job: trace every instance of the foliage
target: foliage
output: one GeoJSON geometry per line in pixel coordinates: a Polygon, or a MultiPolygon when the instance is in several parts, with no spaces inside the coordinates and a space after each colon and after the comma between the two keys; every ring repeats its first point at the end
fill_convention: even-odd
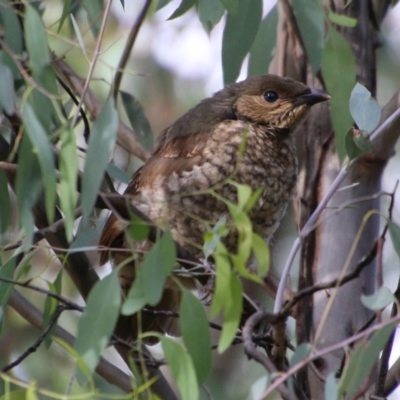
{"type": "MultiPolygon", "coordinates": [[[[0,277],[0,320],[3,332],[9,322],[5,316],[9,304],[15,308],[18,297],[11,297],[16,286],[24,286],[48,296],[40,306],[47,334],[41,339],[49,346],[60,345],[73,361],[69,387],[72,395],[93,396],[104,390],[106,396],[125,398],[103,382],[97,383],[94,373],[105,350],[118,330],[118,317],[147,312],[145,307],[158,305],[167,281],[180,282],[176,279],[179,250],[168,229],[155,235],[152,248],[145,256],[134,283],[125,298],[121,293],[116,269],[99,281],[85,252],[96,250],[90,243],[93,234],[97,242],[104,218],[100,208],[111,208],[104,194],[116,182],[128,182],[129,174],[109,161],[117,143],[142,149],[143,155],[154,147],[152,131],[139,100],[125,88],[117,88],[118,95],[114,99],[115,81],[110,87],[102,106],[98,107],[89,85],[98,53],[93,54],[84,31],[89,28],[96,44],[101,44],[109,12],[102,0],[64,1],[55,25],[48,24],[44,15],[45,2],[22,3],[5,0],[0,4],[0,14],[3,32],[0,42],[0,108],[3,125],[0,132],[0,231],[2,242],[0,277]],[[63,35],[68,32],[82,59],[91,59],[86,81],[80,81],[81,93],[58,67],[51,43],[56,31],[63,35]],[[77,313],[76,338],[73,345],[57,333],[55,316],[61,304],[77,313]],[[131,136],[127,143],[122,140],[119,99],[133,130],[124,125],[131,136]],[[31,273],[34,256],[40,257],[44,253],[46,261],[31,273]],[[72,301],[78,290],[87,303],[83,308],[72,301]],[[83,280],[65,286],[66,274],[83,280]],[[62,267],[54,275],[54,254],[62,267]],[[46,290],[38,286],[44,282],[46,290]]],[[[249,214],[262,192],[230,181],[237,189],[237,203],[224,200],[230,212],[206,233],[203,252],[210,265],[215,283],[210,313],[202,298],[183,288],[179,319],[182,341],[151,333],[139,336],[139,343],[150,336],[160,338],[163,354],[160,363],[135,344],[119,342],[120,347],[130,347],[126,357],[135,376],[132,386],[132,398],[153,398],[150,391],[157,378],[148,371],[164,363],[169,366],[182,398],[193,400],[200,398],[203,385],[213,381],[213,350],[220,354],[243,342],[249,356],[260,361],[247,347],[248,341],[257,343],[271,359],[276,338],[265,327],[267,319],[252,329],[246,338],[244,325],[249,323],[248,307],[252,306],[252,314],[260,308],[255,299],[244,296],[244,286],[250,284],[262,289],[265,285],[264,278],[270,269],[269,246],[253,231],[249,214]],[[229,224],[234,224],[238,232],[237,253],[229,253],[222,241],[229,224]],[[220,325],[211,325],[220,331],[217,345],[211,345],[216,336],[210,335],[210,320],[219,317],[220,325]],[[252,258],[257,260],[257,269],[246,268],[252,258]]],[[[291,9],[311,75],[320,76],[332,98],[331,111],[338,161],[353,160],[372,151],[370,137],[380,121],[382,110],[367,88],[356,82],[356,60],[341,28],[356,29],[359,19],[329,10],[325,13],[320,0],[295,0],[291,9]]],[[[236,81],[247,57],[249,75],[267,72],[275,54],[278,23],[278,6],[273,6],[263,18],[263,2],[259,0],[183,0],[169,18],[175,19],[195,10],[207,33],[224,18],[221,60],[225,84],[236,81]]],[[[340,380],[329,374],[326,380],[326,399],[351,398],[366,380],[387,344],[399,317],[395,314],[390,320],[360,333],[356,345],[354,336],[336,347],[350,346],[340,380]]],[[[254,378],[254,398],[264,398],[278,386],[278,379],[287,380],[290,393],[295,392],[294,373],[324,354],[311,343],[301,343],[294,352],[287,371],[278,373],[274,370],[263,371],[269,385],[259,389],[254,378]]],[[[56,399],[62,395],[35,382],[35,375],[28,384],[2,371],[4,399],[36,399],[41,395],[56,399]]],[[[379,312],[398,301],[396,295],[382,286],[376,293],[360,297],[364,307],[379,312]]],[[[151,237],[151,226],[127,207],[131,222],[128,230],[131,239],[139,242],[151,237]]],[[[400,227],[389,219],[388,227],[396,251],[400,255],[400,227]]],[[[148,19],[168,2],[160,1],[148,11],[148,19]]],[[[279,313],[279,318],[286,319],[293,310],[279,313]]],[[[342,284],[340,280],[328,288],[333,290],[342,284]]]]}

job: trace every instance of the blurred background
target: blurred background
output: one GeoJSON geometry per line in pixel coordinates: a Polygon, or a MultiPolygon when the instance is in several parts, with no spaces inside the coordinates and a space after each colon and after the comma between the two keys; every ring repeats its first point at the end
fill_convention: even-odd
{"type": "MultiPolygon", "coordinates": [[[[223,85],[221,61],[221,47],[224,18],[210,33],[204,29],[194,9],[175,20],[167,20],[180,4],[180,0],[173,0],[159,10],[150,14],[141,28],[123,78],[121,89],[131,94],[139,100],[148,119],[155,138],[167,126],[202,99],[221,89],[223,85]]],[[[206,383],[213,397],[206,390],[202,392],[202,399],[230,399],[234,400],[253,399],[264,387],[263,369],[256,363],[245,361],[242,346],[238,345],[221,356],[215,356],[214,369],[206,383]],[[223,367],[227,362],[230,366],[229,371],[223,367]]],[[[119,0],[114,0],[106,31],[101,54],[94,73],[91,88],[101,101],[105,101],[110,91],[110,85],[131,27],[143,5],[144,0],[125,0],[125,8],[119,0]]],[[[81,76],[86,76],[96,43],[90,29],[86,13],[82,11],[75,16],[82,36],[81,43],[75,39],[72,24],[65,22],[58,33],[58,19],[63,7],[63,0],[50,0],[44,3],[44,18],[49,35],[50,48],[59,56],[64,57],[81,76]]],[[[400,87],[400,3],[388,12],[379,35],[379,48],[377,52],[378,80],[377,100],[382,107],[400,87]]],[[[74,362],[62,348],[53,343],[49,353],[42,347],[14,370],[15,375],[26,381],[36,380],[39,385],[65,394],[74,372],[74,362]]],[[[0,357],[2,366],[14,359],[35,341],[39,334],[32,331],[29,325],[12,310],[6,309],[6,329],[0,337],[0,357]]],[[[293,213],[290,209],[272,243],[272,270],[278,275],[296,235],[293,213]]],[[[399,278],[399,260],[387,235],[384,252],[385,284],[392,290],[396,289],[399,278]]],[[[60,270],[60,264],[39,251],[33,260],[30,275],[53,281],[60,270]]],[[[399,143],[396,156],[391,159],[384,176],[381,189],[391,192],[400,176],[399,143]]],[[[116,149],[114,156],[115,164],[131,173],[140,165],[121,149],[116,149]]],[[[78,315],[71,311],[62,313],[60,324],[72,334],[76,333],[78,315]]],[[[65,273],[63,279],[63,293],[67,294],[80,304],[84,304],[75,291],[68,277],[65,273]]],[[[99,388],[106,393],[122,393],[97,376],[99,388]]],[[[23,290],[25,295],[42,309],[45,296],[32,295],[28,290],[23,290]]],[[[400,224],[400,199],[397,195],[392,218],[400,224]]],[[[389,199],[385,196],[382,201],[382,214],[387,215],[389,199]]],[[[271,0],[264,0],[264,15],[276,3],[271,0]]],[[[107,350],[107,355],[121,367],[118,357],[113,350],[107,350]]],[[[129,124],[125,111],[119,101],[118,110],[123,120],[129,124]]],[[[72,394],[82,393],[82,389],[75,382],[70,389],[72,394]]],[[[258,300],[268,305],[271,299],[259,292],[258,300]]],[[[109,272],[109,265],[96,269],[102,277],[109,272]]],[[[296,286],[298,269],[294,269],[291,276],[292,286],[296,286]]],[[[102,230],[100,225],[94,231],[92,245],[96,243],[97,234],[102,230]]],[[[400,355],[400,338],[393,355],[395,359],[400,355]]],[[[246,78],[246,64],[245,60],[239,80],[246,78]]],[[[399,389],[389,399],[400,399],[399,389]]],[[[88,254],[96,262],[97,253],[93,251],[88,254]]],[[[159,348],[154,348],[155,354],[159,354],[159,348]]],[[[247,290],[254,291],[250,285],[247,290]]]]}

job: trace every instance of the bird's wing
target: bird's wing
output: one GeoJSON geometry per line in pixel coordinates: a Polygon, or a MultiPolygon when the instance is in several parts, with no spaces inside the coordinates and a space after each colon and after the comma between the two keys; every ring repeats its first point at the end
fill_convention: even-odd
{"type": "MultiPolygon", "coordinates": [[[[124,195],[135,196],[144,186],[151,186],[157,177],[162,177],[167,178],[174,173],[180,175],[182,172],[191,170],[196,165],[201,165],[203,161],[203,153],[207,139],[211,133],[207,134],[203,132],[184,137],[168,137],[168,129],[162,135],[159,143],[151,156],[142,167],[138,169],[132,177],[124,195]]],[[[123,246],[123,236],[125,224],[116,216],[112,214],[107,221],[103,230],[99,245],[105,248],[117,248],[123,246]]],[[[109,260],[109,251],[102,251],[100,261],[101,265],[109,260]]]]}

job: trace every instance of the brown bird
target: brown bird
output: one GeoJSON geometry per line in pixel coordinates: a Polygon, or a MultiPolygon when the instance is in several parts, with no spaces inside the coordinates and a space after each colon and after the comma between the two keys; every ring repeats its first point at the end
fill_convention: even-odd
{"type": "MultiPolygon", "coordinates": [[[[169,227],[175,240],[196,256],[201,256],[205,233],[216,224],[221,217],[229,214],[225,203],[209,192],[212,188],[221,196],[236,204],[237,198],[236,187],[226,180],[249,185],[254,191],[262,187],[262,193],[249,215],[256,233],[267,239],[275,232],[290,200],[296,183],[297,161],[292,133],[306,115],[312,105],[330,99],[329,95],[320,90],[312,89],[299,82],[273,75],[252,76],[241,82],[229,85],[209,98],[205,99],[162,132],[157,145],[151,156],[133,176],[125,193],[134,205],[158,225],[169,227]],[[239,148],[245,140],[245,150],[239,155],[239,148]]],[[[147,251],[152,247],[148,240],[131,245],[124,232],[129,223],[111,215],[104,228],[99,244],[108,248],[133,248],[132,251],[147,251]]],[[[178,335],[176,319],[143,314],[142,319],[142,329],[178,335]]],[[[181,293],[173,283],[167,284],[161,302],[155,308],[162,310],[178,310],[181,293]]],[[[135,262],[130,262],[119,271],[120,284],[126,294],[135,278],[135,262]]],[[[132,255],[128,252],[102,252],[101,259],[102,265],[111,257],[114,267],[132,255]]],[[[236,229],[232,225],[223,241],[230,251],[235,251],[237,236],[236,229]]],[[[137,333],[137,320],[133,318],[133,338],[137,333]]]]}

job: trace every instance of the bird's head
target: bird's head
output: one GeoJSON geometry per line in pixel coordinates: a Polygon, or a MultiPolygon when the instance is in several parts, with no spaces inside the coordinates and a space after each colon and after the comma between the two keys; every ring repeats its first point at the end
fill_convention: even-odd
{"type": "Polygon", "coordinates": [[[231,99],[236,116],[252,122],[263,124],[278,128],[292,130],[299,124],[306,115],[310,107],[315,104],[330,99],[330,96],[324,91],[315,89],[311,89],[302,83],[289,78],[285,78],[274,75],[257,75],[249,78],[241,82],[228,86],[220,93],[231,99]]]}

